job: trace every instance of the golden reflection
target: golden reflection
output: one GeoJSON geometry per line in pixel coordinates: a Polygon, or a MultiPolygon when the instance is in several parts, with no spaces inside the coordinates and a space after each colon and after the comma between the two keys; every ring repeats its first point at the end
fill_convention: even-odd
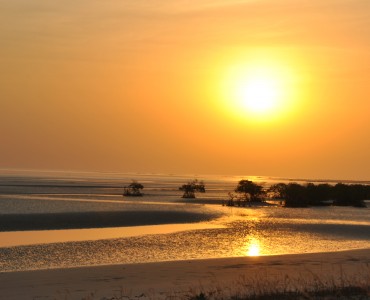
{"type": "Polygon", "coordinates": [[[256,239],[251,239],[247,247],[247,256],[260,256],[260,244],[258,240],[256,239]]]}

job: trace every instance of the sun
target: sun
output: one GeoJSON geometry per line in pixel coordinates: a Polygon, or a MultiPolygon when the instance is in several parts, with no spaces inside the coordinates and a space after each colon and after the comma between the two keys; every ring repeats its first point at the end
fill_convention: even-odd
{"type": "Polygon", "coordinates": [[[232,116],[239,118],[241,120],[246,120],[254,122],[271,122],[285,118],[293,109],[293,102],[295,90],[296,80],[290,68],[282,62],[277,61],[270,59],[253,60],[245,62],[237,62],[227,67],[220,83],[221,90],[220,94],[221,104],[221,109],[228,112],[232,116]]]}
{"type": "Polygon", "coordinates": [[[263,114],[270,113],[278,107],[280,99],[281,93],[281,86],[278,79],[267,76],[263,76],[259,75],[250,76],[250,78],[242,78],[238,83],[236,87],[236,96],[239,103],[238,105],[245,110],[250,112],[254,114],[263,114]]]}

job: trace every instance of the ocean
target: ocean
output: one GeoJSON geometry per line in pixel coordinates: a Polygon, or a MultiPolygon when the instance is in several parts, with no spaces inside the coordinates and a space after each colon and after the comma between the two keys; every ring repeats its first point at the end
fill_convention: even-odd
{"type": "Polygon", "coordinates": [[[370,248],[370,208],[336,207],[286,208],[274,205],[238,208],[222,206],[222,202],[228,198],[228,193],[233,191],[240,179],[250,179],[266,186],[279,182],[324,182],[335,183],[335,180],[303,180],[257,176],[204,176],[164,174],[139,174],[8,171],[3,170],[0,176],[0,272],[115,264],[124,264],[193,259],[286,254],[339,251],[353,249],[370,248]],[[204,180],[207,192],[197,194],[197,198],[184,200],[178,187],[194,179],[204,180]],[[123,187],[130,184],[133,179],[144,185],[144,197],[122,197],[123,187]]]}

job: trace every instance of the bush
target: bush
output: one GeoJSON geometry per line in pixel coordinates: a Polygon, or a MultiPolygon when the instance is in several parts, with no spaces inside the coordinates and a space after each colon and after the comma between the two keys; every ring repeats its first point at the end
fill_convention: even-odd
{"type": "Polygon", "coordinates": [[[206,192],[204,183],[202,182],[204,181],[199,181],[196,179],[192,181],[179,187],[179,190],[184,192],[182,198],[195,198],[195,192],[199,192],[204,193],[206,192]]]}
{"type": "Polygon", "coordinates": [[[251,181],[247,180],[240,180],[235,190],[236,193],[239,193],[243,195],[243,200],[246,202],[262,202],[265,195],[266,194],[264,190],[262,185],[259,185],[251,181]]]}
{"type": "Polygon", "coordinates": [[[130,196],[134,197],[143,196],[143,194],[141,191],[144,187],[143,185],[134,180],[133,180],[131,184],[127,186],[124,187],[123,197],[124,196],[130,196]]]}

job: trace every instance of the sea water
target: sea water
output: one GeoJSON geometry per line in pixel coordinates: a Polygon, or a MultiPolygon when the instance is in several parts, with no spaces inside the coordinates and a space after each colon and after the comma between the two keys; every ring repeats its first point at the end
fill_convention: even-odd
{"type": "Polygon", "coordinates": [[[273,183],[295,181],[303,184],[307,181],[263,177],[233,176],[189,176],[146,174],[11,172],[7,171],[0,178],[0,215],[19,215],[61,213],[129,211],[167,211],[184,211],[213,216],[212,220],[198,224],[156,225],[99,229],[24,231],[20,232],[0,232],[0,271],[12,271],[125,263],[139,263],[176,260],[229,257],[255,255],[268,255],[336,251],[363,248],[370,248],[370,208],[337,207],[287,208],[275,206],[240,208],[222,206],[222,201],[226,199],[228,192],[233,192],[239,179],[249,179],[268,186],[273,183]],[[183,200],[178,187],[195,178],[204,180],[207,192],[197,195],[197,200],[183,200]],[[129,184],[132,180],[137,180],[144,185],[144,197],[128,198],[122,196],[123,186],[129,184]]]}

